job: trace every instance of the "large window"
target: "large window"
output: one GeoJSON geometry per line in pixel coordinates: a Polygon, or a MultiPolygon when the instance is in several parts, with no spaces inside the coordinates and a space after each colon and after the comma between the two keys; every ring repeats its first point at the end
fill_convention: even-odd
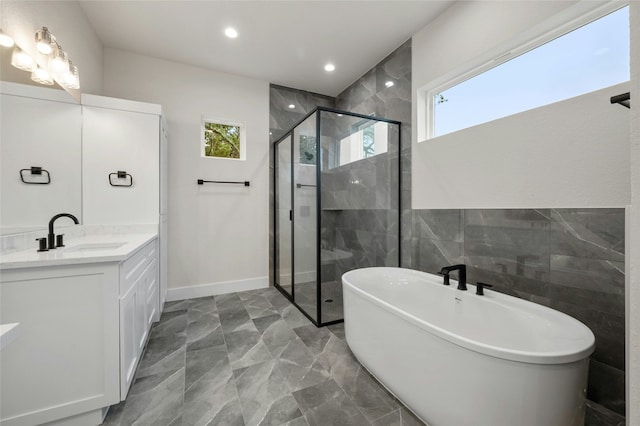
{"type": "MultiPolygon", "coordinates": [[[[520,55],[489,69],[489,64],[478,69],[476,75],[461,82],[457,79],[431,90],[426,98],[430,105],[427,110],[431,115],[428,136],[435,137],[600,89],[629,80],[630,76],[629,55],[629,7],[627,6],[530,50],[523,48],[512,51],[509,56],[520,55]]],[[[500,63],[499,57],[494,63],[500,63]]]]}
{"type": "Polygon", "coordinates": [[[244,129],[242,124],[219,120],[202,118],[202,125],[201,135],[202,145],[202,157],[212,157],[234,159],[245,159],[244,136],[244,129]]]}

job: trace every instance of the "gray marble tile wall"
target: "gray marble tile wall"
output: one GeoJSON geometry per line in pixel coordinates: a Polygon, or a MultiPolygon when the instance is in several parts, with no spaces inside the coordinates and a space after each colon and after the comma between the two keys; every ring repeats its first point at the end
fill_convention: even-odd
{"type": "MultiPolygon", "coordinates": [[[[340,277],[343,273],[356,268],[371,266],[397,266],[400,248],[397,237],[401,223],[397,208],[398,196],[402,195],[401,201],[402,219],[411,218],[411,201],[410,196],[411,180],[411,40],[408,40],[336,97],[336,108],[366,115],[372,115],[402,122],[400,132],[400,150],[391,145],[388,154],[358,162],[360,173],[356,175],[348,167],[344,170],[351,174],[350,178],[342,177],[343,170],[336,170],[326,195],[326,204],[337,208],[350,206],[334,213],[335,247],[349,251],[354,255],[350,258],[338,260],[335,266],[335,276],[340,277]],[[371,186],[367,191],[353,190],[353,181],[357,181],[358,185],[371,186]],[[397,171],[399,154],[401,171],[397,171]],[[374,170],[368,175],[363,171],[374,170]]],[[[411,238],[402,238],[402,253],[409,251],[411,238]]]]}
{"type": "MultiPolygon", "coordinates": [[[[400,189],[401,201],[401,233],[402,264],[410,265],[412,260],[411,237],[411,127],[412,120],[411,111],[411,70],[412,66],[411,45],[411,39],[409,39],[339,95],[336,101],[336,108],[368,115],[372,114],[401,122],[400,149],[401,185],[400,189]],[[388,82],[394,83],[389,88],[388,82]]],[[[397,186],[392,186],[394,192],[397,186]]]]}
{"type": "Polygon", "coordinates": [[[495,285],[495,290],[539,303],[569,314],[586,324],[596,335],[596,349],[590,361],[588,396],[594,424],[617,424],[625,413],[625,375],[624,226],[624,209],[477,209],[471,210],[413,210],[411,229],[411,249],[414,262],[406,266],[434,273],[447,264],[464,263],[468,265],[468,282],[482,281],[495,285]],[[603,423],[603,419],[614,419],[609,423],[603,423]],[[594,423],[596,413],[599,423],[594,423]]]}
{"type": "Polygon", "coordinates": [[[373,209],[398,209],[398,169],[397,154],[387,153],[363,159],[337,168],[322,171],[322,186],[321,197],[323,209],[344,210],[373,209]]]}
{"type": "Polygon", "coordinates": [[[329,107],[335,107],[335,98],[328,96],[272,84],[270,86],[270,142],[272,143],[276,141],[316,107],[320,106],[329,107]],[[294,108],[290,108],[289,105],[294,105],[294,108]]]}
{"type": "MultiPolygon", "coordinates": [[[[410,218],[411,208],[411,68],[411,40],[409,39],[339,95],[336,99],[336,108],[366,115],[373,115],[401,122],[400,148],[401,158],[401,198],[403,215],[410,218]],[[390,81],[393,85],[387,86],[390,81]]],[[[409,240],[403,240],[403,244],[408,244],[409,240]]]]}

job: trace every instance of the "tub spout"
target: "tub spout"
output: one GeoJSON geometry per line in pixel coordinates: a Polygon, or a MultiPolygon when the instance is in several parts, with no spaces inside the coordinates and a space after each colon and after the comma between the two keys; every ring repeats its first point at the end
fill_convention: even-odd
{"type": "Polygon", "coordinates": [[[467,291],[466,282],[466,264],[458,264],[456,265],[446,266],[441,269],[440,274],[444,275],[445,284],[449,284],[449,275],[451,271],[458,270],[458,285],[457,290],[467,291]]]}

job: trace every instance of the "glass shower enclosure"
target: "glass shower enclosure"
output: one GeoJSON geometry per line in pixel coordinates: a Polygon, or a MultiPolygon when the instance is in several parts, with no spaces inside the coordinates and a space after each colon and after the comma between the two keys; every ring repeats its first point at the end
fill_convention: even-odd
{"type": "Polygon", "coordinates": [[[323,107],[317,107],[274,144],[274,285],[318,327],[343,321],[341,275],[353,269],[375,266],[400,266],[400,122],[323,107]]]}

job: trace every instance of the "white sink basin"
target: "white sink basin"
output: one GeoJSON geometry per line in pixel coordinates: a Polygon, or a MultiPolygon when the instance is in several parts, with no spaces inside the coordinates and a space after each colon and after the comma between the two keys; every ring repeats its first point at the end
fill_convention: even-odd
{"type": "Polygon", "coordinates": [[[92,251],[111,250],[119,248],[125,245],[125,242],[116,242],[112,243],[89,243],[81,244],[74,246],[66,248],[65,252],[82,251],[92,251]]]}

